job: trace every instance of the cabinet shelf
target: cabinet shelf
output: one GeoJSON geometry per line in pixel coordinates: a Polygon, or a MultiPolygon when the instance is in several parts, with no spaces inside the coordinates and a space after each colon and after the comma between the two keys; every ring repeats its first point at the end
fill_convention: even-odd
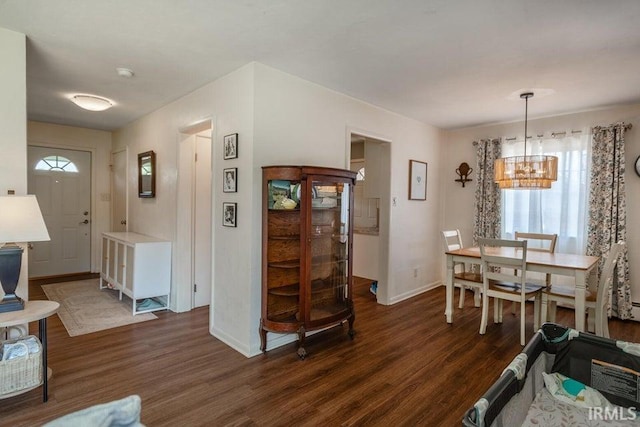
{"type": "Polygon", "coordinates": [[[269,262],[268,265],[270,267],[286,269],[298,268],[300,265],[300,261],[298,260],[286,260],[288,261],[269,262]]]}
{"type": "Polygon", "coordinates": [[[269,239],[272,240],[293,240],[295,241],[300,239],[300,235],[288,235],[284,236],[269,236],[269,239]]]}
{"type": "Polygon", "coordinates": [[[295,284],[293,285],[285,286],[270,288],[268,292],[273,295],[286,296],[284,297],[299,296],[299,284],[295,284]]]}

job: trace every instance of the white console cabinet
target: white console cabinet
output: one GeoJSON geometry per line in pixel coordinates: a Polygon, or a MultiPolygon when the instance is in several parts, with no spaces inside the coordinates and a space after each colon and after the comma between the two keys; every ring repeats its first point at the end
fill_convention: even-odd
{"type": "Polygon", "coordinates": [[[133,314],[155,311],[168,308],[170,291],[171,267],[171,242],[145,235],[129,232],[104,232],[102,236],[102,259],[100,279],[100,290],[107,287],[119,290],[121,300],[123,292],[133,300],[133,314]]]}

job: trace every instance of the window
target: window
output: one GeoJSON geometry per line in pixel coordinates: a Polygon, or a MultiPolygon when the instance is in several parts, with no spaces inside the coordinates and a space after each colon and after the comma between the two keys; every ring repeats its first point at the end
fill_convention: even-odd
{"type": "Polygon", "coordinates": [[[61,156],[53,155],[52,156],[48,156],[42,159],[36,164],[35,168],[36,170],[55,171],[68,172],[75,173],[79,172],[76,166],[71,160],[61,156]]]}
{"type": "MultiPolygon", "coordinates": [[[[558,156],[558,180],[552,184],[552,188],[544,190],[502,190],[502,228],[501,233],[504,238],[514,238],[514,231],[551,234],[558,233],[556,252],[585,254],[586,248],[587,210],[589,191],[590,144],[588,135],[577,134],[560,138],[544,138],[527,144],[528,154],[546,154],[558,156]]],[[[524,142],[504,143],[502,149],[502,156],[522,155],[524,151],[524,142]]]]}

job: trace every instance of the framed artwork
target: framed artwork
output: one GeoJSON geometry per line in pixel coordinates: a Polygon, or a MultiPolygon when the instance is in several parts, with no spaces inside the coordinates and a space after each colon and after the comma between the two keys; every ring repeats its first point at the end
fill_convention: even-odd
{"type": "Polygon", "coordinates": [[[237,227],[237,203],[223,202],[223,226],[230,227],[237,227]]]}
{"type": "Polygon", "coordinates": [[[427,186],[427,163],[415,160],[409,160],[409,200],[426,200],[427,186]]]}
{"type": "Polygon", "coordinates": [[[224,136],[224,160],[238,158],[238,133],[228,135],[224,136]]]}
{"type": "Polygon", "coordinates": [[[237,192],[237,168],[227,168],[223,170],[223,192],[228,193],[233,193],[237,192]]]}

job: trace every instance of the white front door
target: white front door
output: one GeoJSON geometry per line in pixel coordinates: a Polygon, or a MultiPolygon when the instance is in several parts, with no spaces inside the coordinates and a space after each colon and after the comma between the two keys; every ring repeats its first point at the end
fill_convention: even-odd
{"type": "Polygon", "coordinates": [[[197,161],[195,162],[194,197],[193,201],[194,217],[193,275],[194,279],[193,307],[205,306],[210,304],[212,283],[211,278],[212,264],[211,204],[211,138],[196,134],[195,141],[195,149],[197,161]]]}
{"type": "Polygon", "coordinates": [[[28,194],[36,194],[51,240],[47,242],[34,242],[29,257],[29,278],[86,272],[90,271],[91,240],[90,236],[91,224],[91,152],[32,146],[28,146],[28,194]]]}

